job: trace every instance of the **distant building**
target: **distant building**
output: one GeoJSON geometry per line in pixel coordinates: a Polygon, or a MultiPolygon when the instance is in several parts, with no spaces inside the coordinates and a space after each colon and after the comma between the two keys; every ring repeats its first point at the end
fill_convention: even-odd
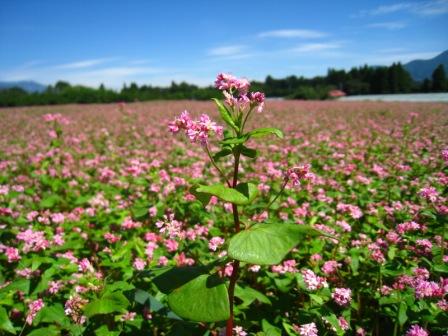
{"type": "Polygon", "coordinates": [[[331,92],[330,90],[328,94],[329,96],[329,97],[333,98],[337,98],[346,96],[346,93],[340,90],[331,90],[331,92]]]}

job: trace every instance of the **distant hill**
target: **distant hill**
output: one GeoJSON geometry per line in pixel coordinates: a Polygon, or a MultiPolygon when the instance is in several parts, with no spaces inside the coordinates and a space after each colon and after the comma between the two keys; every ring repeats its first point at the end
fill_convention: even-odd
{"type": "Polygon", "coordinates": [[[411,75],[415,81],[422,81],[427,78],[430,80],[432,73],[439,64],[443,64],[447,72],[448,70],[448,49],[437,56],[431,59],[427,60],[415,60],[405,64],[404,67],[411,75]]]}
{"type": "Polygon", "coordinates": [[[44,92],[47,87],[47,86],[34,81],[13,81],[9,82],[0,82],[0,90],[16,87],[20,88],[28,92],[44,92]]]}

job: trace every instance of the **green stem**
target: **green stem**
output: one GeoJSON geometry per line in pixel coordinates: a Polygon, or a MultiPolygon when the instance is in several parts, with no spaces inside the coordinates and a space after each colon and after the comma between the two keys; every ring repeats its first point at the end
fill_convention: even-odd
{"type": "Polygon", "coordinates": [[[270,207],[278,198],[283,192],[284,191],[287,184],[289,180],[290,179],[286,179],[283,184],[280,191],[279,192],[274,198],[274,199],[270,201],[268,205],[267,205],[263,211],[265,211],[269,209],[270,207]]]}
{"type": "MultiPolygon", "coordinates": [[[[234,259],[232,264],[233,268],[228,290],[229,301],[230,305],[230,316],[226,324],[226,336],[232,336],[234,324],[234,292],[237,280],[238,280],[239,266],[239,261],[234,259]]],[[[232,187],[235,188],[238,182],[238,173],[239,167],[240,153],[238,150],[234,152],[234,169],[233,176],[232,187]]],[[[238,208],[236,204],[232,204],[232,206],[234,221],[235,233],[238,233],[240,230],[240,223],[238,211],[238,208]]]]}
{"type": "Polygon", "coordinates": [[[241,128],[241,133],[242,133],[245,126],[247,120],[254,108],[255,107],[251,107],[247,114],[246,115],[242,123],[241,128]]]}

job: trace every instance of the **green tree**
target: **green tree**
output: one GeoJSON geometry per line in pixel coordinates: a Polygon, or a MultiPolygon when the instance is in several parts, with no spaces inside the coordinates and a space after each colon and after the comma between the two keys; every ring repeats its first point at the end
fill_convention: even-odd
{"type": "Polygon", "coordinates": [[[441,63],[434,71],[432,74],[432,91],[437,92],[443,92],[447,90],[447,80],[445,71],[444,67],[441,63]]]}

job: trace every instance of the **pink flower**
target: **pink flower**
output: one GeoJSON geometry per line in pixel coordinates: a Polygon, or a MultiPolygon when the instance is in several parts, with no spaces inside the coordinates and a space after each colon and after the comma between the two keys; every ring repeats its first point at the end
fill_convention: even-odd
{"type": "Polygon", "coordinates": [[[136,258],[133,263],[133,267],[137,270],[140,271],[144,269],[146,265],[146,263],[143,259],[139,258],[136,258]]]}
{"type": "Polygon", "coordinates": [[[321,269],[324,274],[329,275],[335,273],[337,270],[341,265],[341,264],[334,260],[329,260],[331,261],[326,261],[323,265],[321,269]]]}
{"type": "Polygon", "coordinates": [[[63,283],[60,281],[50,281],[48,285],[48,290],[51,294],[55,294],[58,293],[63,286],[63,283]]]}
{"type": "Polygon", "coordinates": [[[127,312],[121,316],[120,319],[122,321],[134,321],[136,314],[136,312],[127,312]]]}
{"type": "Polygon", "coordinates": [[[317,276],[314,272],[308,269],[306,269],[301,271],[304,281],[308,290],[316,290],[324,287],[328,287],[328,285],[325,278],[317,276]]]}
{"type": "Polygon", "coordinates": [[[18,261],[22,258],[21,257],[17,248],[10,247],[6,247],[5,252],[6,255],[8,259],[8,262],[11,263],[17,261],[18,261]]]}
{"type": "Polygon", "coordinates": [[[239,79],[229,74],[221,73],[217,75],[217,77],[215,81],[215,87],[220,90],[234,92],[232,91],[236,90],[241,94],[245,94],[248,92],[250,85],[249,81],[246,79],[239,79]]]}
{"type": "Polygon", "coordinates": [[[315,323],[313,321],[312,323],[300,325],[301,326],[294,326],[294,328],[298,333],[301,336],[317,336],[318,334],[318,330],[315,323]]]}
{"type": "Polygon", "coordinates": [[[189,115],[187,111],[184,111],[181,116],[170,122],[168,126],[170,131],[175,134],[182,130],[183,130],[192,143],[200,142],[202,145],[206,145],[208,143],[208,139],[211,134],[215,134],[219,136],[223,135],[223,128],[212,121],[208,115],[204,114],[200,116],[199,120],[192,120],[189,115]]]}
{"type": "Polygon", "coordinates": [[[339,325],[342,330],[348,330],[350,326],[349,325],[349,324],[345,318],[341,316],[338,319],[338,321],[339,325]]]}
{"type": "Polygon", "coordinates": [[[83,308],[88,302],[87,300],[77,295],[75,296],[70,296],[69,300],[66,301],[65,306],[65,314],[71,317],[74,322],[78,324],[84,324],[86,320],[86,316],[82,315],[83,308]]]}
{"type": "Polygon", "coordinates": [[[216,251],[220,246],[224,244],[225,240],[223,238],[219,237],[214,237],[210,239],[208,246],[211,251],[216,251]]]}
{"type": "Polygon", "coordinates": [[[89,272],[93,273],[94,271],[93,267],[90,262],[87,258],[84,258],[79,262],[78,267],[79,271],[84,273],[89,272]]]}
{"type": "Polygon", "coordinates": [[[178,248],[178,242],[174,240],[170,239],[166,239],[168,240],[165,240],[164,244],[168,251],[169,252],[175,252],[178,248]]]}
{"type": "Polygon", "coordinates": [[[258,105],[257,110],[257,112],[261,113],[263,111],[264,107],[265,96],[264,93],[258,92],[253,92],[249,94],[249,98],[251,102],[251,104],[256,105],[258,105]]]}
{"type": "Polygon", "coordinates": [[[306,165],[302,165],[290,168],[286,171],[285,176],[285,180],[288,181],[290,180],[294,186],[296,186],[300,185],[300,181],[303,180],[312,180],[316,177],[315,176],[314,174],[310,172],[311,166],[310,164],[304,164],[306,165]]]}
{"type": "Polygon", "coordinates": [[[419,191],[419,195],[423,197],[428,200],[428,201],[433,202],[437,201],[439,195],[436,189],[435,188],[430,186],[431,187],[427,187],[423,188],[419,191]]]}
{"type": "Polygon", "coordinates": [[[443,150],[442,150],[441,154],[443,159],[445,162],[446,163],[448,164],[448,148],[447,148],[443,150]]]}
{"type": "Polygon", "coordinates": [[[37,299],[29,304],[28,306],[28,310],[29,310],[26,318],[26,322],[30,325],[31,325],[38,312],[42,309],[45,305],[42,299],[37,299]]]}
{"type": "Polygon", "coordinates": [[[351,289],[343,288],[335,288],[331,296],[332,296],[333,299],[338,305],[343,306],[347,305],[351,300],[351,289]]]}
{"type": "Polygon", "coordinates": [[[406,336],[429,336],[428,332],[424,329],[422,328],[418,325],[412,325],[408,330],[406,334],[406,336]]]}
{"type": "Polygon", "coordinates": [[[233,328],[234,334],[236,336],[246,336],[247,334],[241,326],[236,326],[233,328]]]}

